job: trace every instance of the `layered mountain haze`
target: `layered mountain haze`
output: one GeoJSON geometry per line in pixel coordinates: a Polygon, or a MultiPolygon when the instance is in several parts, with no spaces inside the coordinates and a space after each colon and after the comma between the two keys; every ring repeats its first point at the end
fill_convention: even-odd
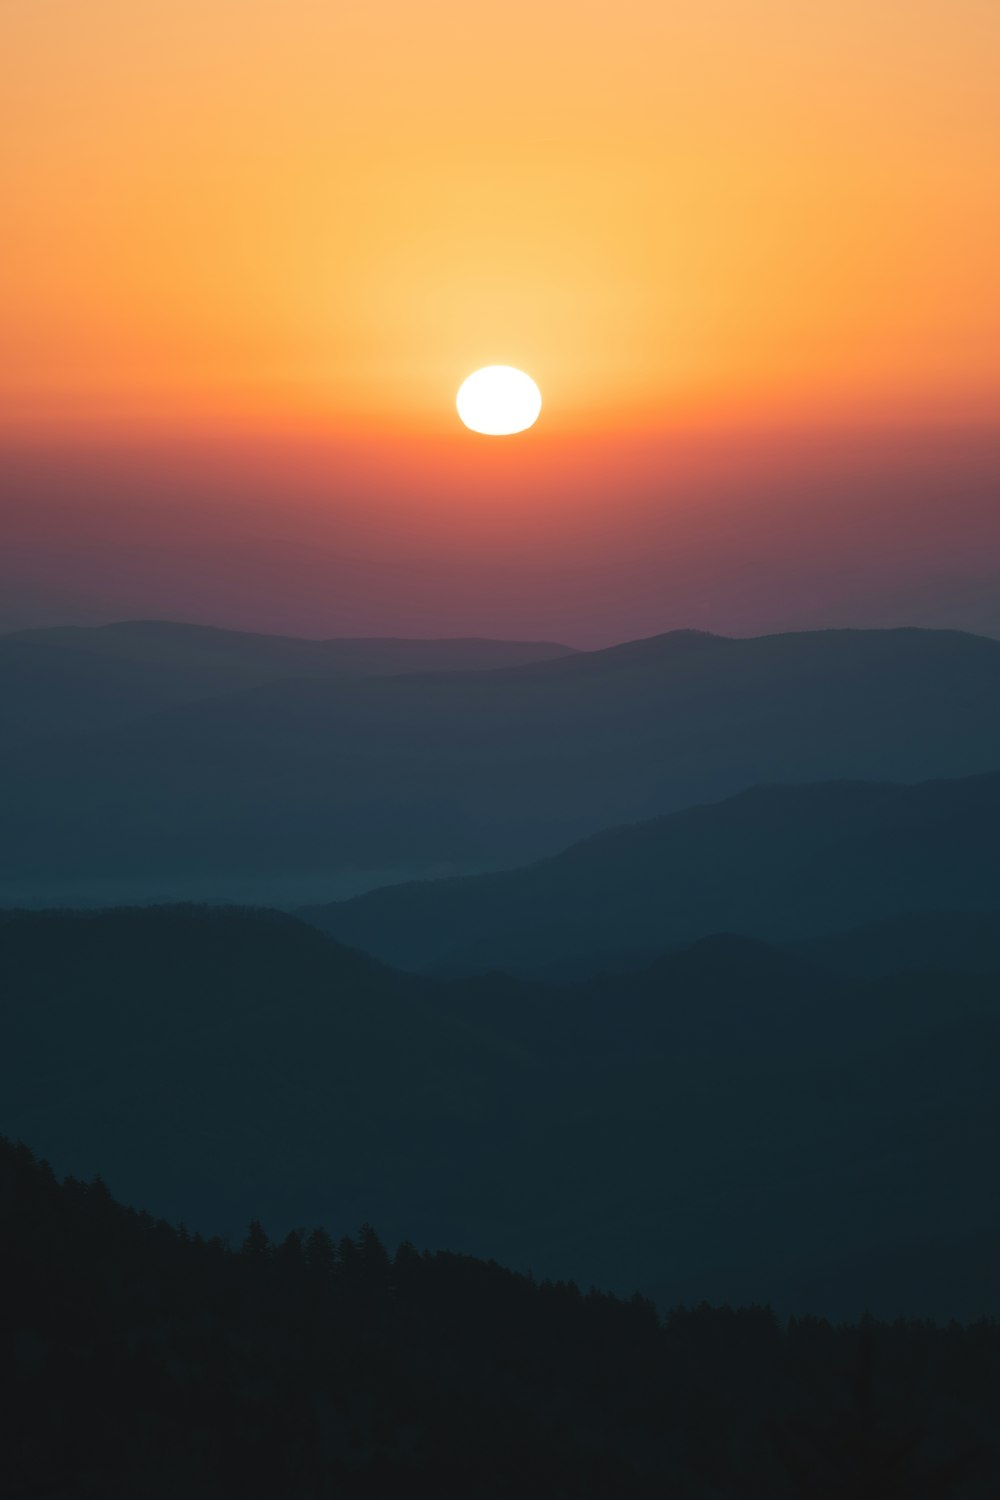
{"type": "Polygon", "coordinates": [[[0,1132],[27,1140],[64,1172],[105,1174],[117,1194],[209,1232],[236,1234],[256,1214],[278,1232],[303,1222],[378,1223],[389,1239],[445,1247],[658,1300],[769,1301],[782,1310],[972,1317],[999,1307],[989,1252],[1000,1226],[982,1186],[1000,1143],[994,1081],[1000,1062],[1000,643],[955,632],[850,630],[732,640],[689,630],[588,653],[541,642],[306,641],[140,621],[113,627],[40,632],[0,640],[11,722],[1,755],[0,868],[6,901],[54,902],[80,886],[94,903],[193,890],[224,903],[251,877],[280,905],[302,872],[326,895],[348,878],[384,888],[288,914],[213,905],[7,914],[1,918],[0,1132]],[[407,871],[490,868],[490,873],[402,882],[407,871]]]}
{"type": "Polygon", "coordinates": [[[499,976],[446,984],[397,974],[278,913],[179,907],[89,914],[9,914],[0,921],[0,977],[5,997],[0,1053],[0,1133],[32,1141],[57,1169],[88,1177],[99,1170],[116,1193],[204,1231],[236,1234],[256,1214],[277,1234],[302,1222],[377,1222],[388,1238],[492,1256],[516,1268],[655,1297],[664,1308],[680,1301],[768,1301],[781,1310],[971,1317],[1000,1310],[988,1263],[975,1273],[956,1248],[1000,1235],[994,1203],[982,1190],[1000,1146],[994,1082],[1000,1063],[1000,970],[980,976],[926,970],[871,982],[844,979],[798,955],[722,936],[661,959],[644,971],[567,986],[531,984],[499,976]],[[894,1289],[893,1267],[935,1261],[948,1269],[904,1297],[894,1289]]]}
{"type": "Polygon", "coordinates": [[[141,662],[155,672],[164,668],[217,670],[226,685],[248,685],[274,678],[355,675],[398,675],[403,673],[493,669],[574,655],[572,647],[550,642],[451,637],[433,639],[378,637],[345,637],[315,640],[283,635],[262,634],[168,621],[122,621],[97,627],[71,626],[21,631],[4,639],[28,645],[47,645],[109,658],[141,662]]]}
{"type": "MultiPolygon", "coordinates": [[[[552,658],[482,671],[286,676],[208,697],[198,694],[82,733],[52,732],[0,753],[0,886],[5,900],[64,899],[89,881],[133,882],[137,894],[152,879],[169,894],[240,895],[240,879],[258,878],[272,903],[288,903],[295,878],[305,875],[335,896],[345,874],[370,886],[418,872],[482,870],[538,858],[608,826],[661,814],[765,782],[804,782],[839,777],[907,781],[990,772],[1000,763],[1000,643],[952,631],[836,631],[737,640],[683,631],[601,651],[557,654],[560,648],[503,646],[552,658]]],[[[218,670],[218,655],[201,651],[198,670],[218,670]]],[[[163,652],[146,669],[156,690],[163,652]]]]}
{"type": "Polygon", "coordinates": [[[310,640],[287,636],[257,634],[165,621],[127,621],[99,627],[72,626],[30,630],[0,636],[0,689],[6,708],[2,731],[4,744],[35,740],[50,735],[73,735],[125,722],[170,705],[195,701],[287,679],[326,679],[349,675],[381,676],[418,672],[486,670],[573,654],[570,647],[544,642],[518,642],[484,639],[438,639],[349,638],[310,640]]]}
{"type": "MultiPolygon", "coordinates": [[[[301,915],[341,941],[357,944],[402,967],[470,974],[496,968],[534,976],[566,976],[625,966],[667,947],[723,930],[780,942],[817,936],[863,923],[927,910],[985,912],[1000,908],[1000,774],[906,785],[844,781],[792,787],[757,787],[726,800],[604,833],[529,867],[479,877],[400,884],[339,903],[301,908],[301,915]]],[[[912,958],[936,957],[929,927],[917,920],[912,958]]],[[[951,959],[971,934],[969,923],[950,942],[942,934],[940,954],[951,959]]],[[[900,931],[890,949],[905,967],[908,942],[900,931]]]]}

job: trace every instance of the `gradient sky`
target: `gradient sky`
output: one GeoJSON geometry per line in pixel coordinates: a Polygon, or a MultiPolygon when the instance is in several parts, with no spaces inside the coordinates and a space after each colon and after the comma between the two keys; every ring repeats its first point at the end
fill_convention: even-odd
{"type": "Polygon", "coordinates": [[[321,633],[552,632],[593,641],[688,622],[744,629],[791,618],[830,573],[829,599],[924,588],[933,573],[985,588],[1000,566],[996,432],[1000,398],[1000,11],[994,0],[706,0],[679,8],[653,0],[512,0],[502,8],[414,0],[8,0],[0,10],[0,193],[4,273],[0,281],[1,627],[44,618],[166,614],[321,633]],[[472,368],[499,361],[528,369],[546,401],[538,428],[514,440],[474,438],[457,424],[453,393],[472,368]]]}

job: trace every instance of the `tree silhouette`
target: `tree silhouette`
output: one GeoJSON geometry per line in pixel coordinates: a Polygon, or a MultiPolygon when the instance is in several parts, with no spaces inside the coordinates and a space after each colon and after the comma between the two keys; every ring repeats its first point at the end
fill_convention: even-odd
{"type": "Polygon", "coordinates": [[[399,1246],[392,1258],[370,1225],[335,1243],[327,1231],[293,1232],[275,1246],[255,1219],[237,1251],[118,1205],[103,1184],[59,1181],[25,1149],[0,1140],[0,1399],[6,1426],[0,1454],[0,1496],[120,1497],[291,1500],[377,1500],[394,1493],[445,1500],[708,1500],[994,1500],[1000,1468],[1000,1326],[899,1323],[840,1327],[812,1318],[782,1324],[767,1308],[680,1308],[662,1321],[650,1303],[523,1276],[468,1256],[399,1246]]]}

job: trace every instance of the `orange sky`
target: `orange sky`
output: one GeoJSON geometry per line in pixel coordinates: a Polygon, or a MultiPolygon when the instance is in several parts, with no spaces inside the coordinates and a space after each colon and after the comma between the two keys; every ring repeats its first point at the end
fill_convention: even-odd
{"type": "Polygon", "coordinates": [[[456,432],[453,392],[470,369],[496,361],[524,366],[541,384],[549,433],[638,431],[719,423],[986,421],[1000,409],[1000,10],[994,0],[705,0],[678,6],[652,0],[509,0],[501,7],[433,0],[7,0],[0,10],[0,213],[2,220],[0,429],[13,439],[195,428],[484,442],[456,432]]]}

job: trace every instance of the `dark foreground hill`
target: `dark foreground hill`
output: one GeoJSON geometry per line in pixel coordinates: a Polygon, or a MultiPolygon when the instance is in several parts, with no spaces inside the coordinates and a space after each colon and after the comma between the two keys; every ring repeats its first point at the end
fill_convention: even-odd
{"type": "MultiPolygon", "coordinates": [[[[758,787],[724,801],[602,834],[532,866],[491,875],[395,885],[341,903],[303,908],[300,914],[331,935],[407,968],[473,973],[493,968],[540,976],[585,973],[724,930],[777,942],[813,937],[915,911],[1000,911],[1000,774],[909,786],[844,782],[815,785],[758,787]]],[[[907,956],[905,943],[895,942],[901,961],[889,963],[883,973],[919,960],[947,959],[963,946],[957,933],[935,952],[928,931],[907,956]]]]}
{"type": "Polygon", "coordinates": [[[416,1497],[426,1500],[662,1500],[663,1495],[767,1500],[990,1500],[1000,1465],[995,1410],[1000,1393],[1000,1329],[994,1324],[938,1329],[917,1322],[840,1328],[812,1318],[782,1326],[768,1309],[675,1309],[663,1323],[644,1299],[623,1301],[562,1282],[540,1284],[488,1262],[401,1246],[391,1257],[370,1227],[336,1242],[323,1231],[292,1233],[276,1245],[253,1223],[239,1252],[118,1205],[101,1182],[59,1181],[25,1149],[0,1140],[0,1393],[4,1414],[0,1491],[6,1496],[232,1500],[416,1497]]]}
{"type": "Polygon", "coordinates": [[[211,877],[220,896],[237,873],[245,877],[487,868],[537,858],[608,826],[658,815],[759,784],[853,778],[911,781],[985,773],[1000,767],[1000,642],[955,633],[903,630],[826,632],[733,640],[687,632],[495,671],[280,680],[194,703],[174,704],[144,718],[70,739],[61,736],[6,750],[0,760],[0,878],[13,902],[15,885],[103,878],[161,879],[160,890],[211,877]]]}
{"type": "Polygon", "coordinates": [[[377,1223],[392,1244],[408,1236],[422,1244],[497,1257],[516,1268],[651,1296],[663,1307],[682,1301],[772,1302],[779,1310],[970,1318],[1000,1310],[1000,1217],[990,1185],[1000,1147],[1000,998],[996,977],[923,971],[871,981],[837,977],[794,955],[735,938],[712,938],[636,972],[563,987],[490,977],[448,983],[397,974],[278,913],[174,907],[100,914],[11,914],[0,920],[0,1131],[31,1141],[63,1172],[105,1173],[115,1193],[207,1232],[236,1232],[255,1213],[277,1234],[301,1222],[377,1223]]]}
{"type": "Polygon", "coordinates": [[[797,952],[817,965],[848,976],[879,978],[913,967],[945,969],[964,973],[1000,975],[1000,911],[922,911],[873,922],[850,932],[818,937],[797,945],[797,952]]]}

